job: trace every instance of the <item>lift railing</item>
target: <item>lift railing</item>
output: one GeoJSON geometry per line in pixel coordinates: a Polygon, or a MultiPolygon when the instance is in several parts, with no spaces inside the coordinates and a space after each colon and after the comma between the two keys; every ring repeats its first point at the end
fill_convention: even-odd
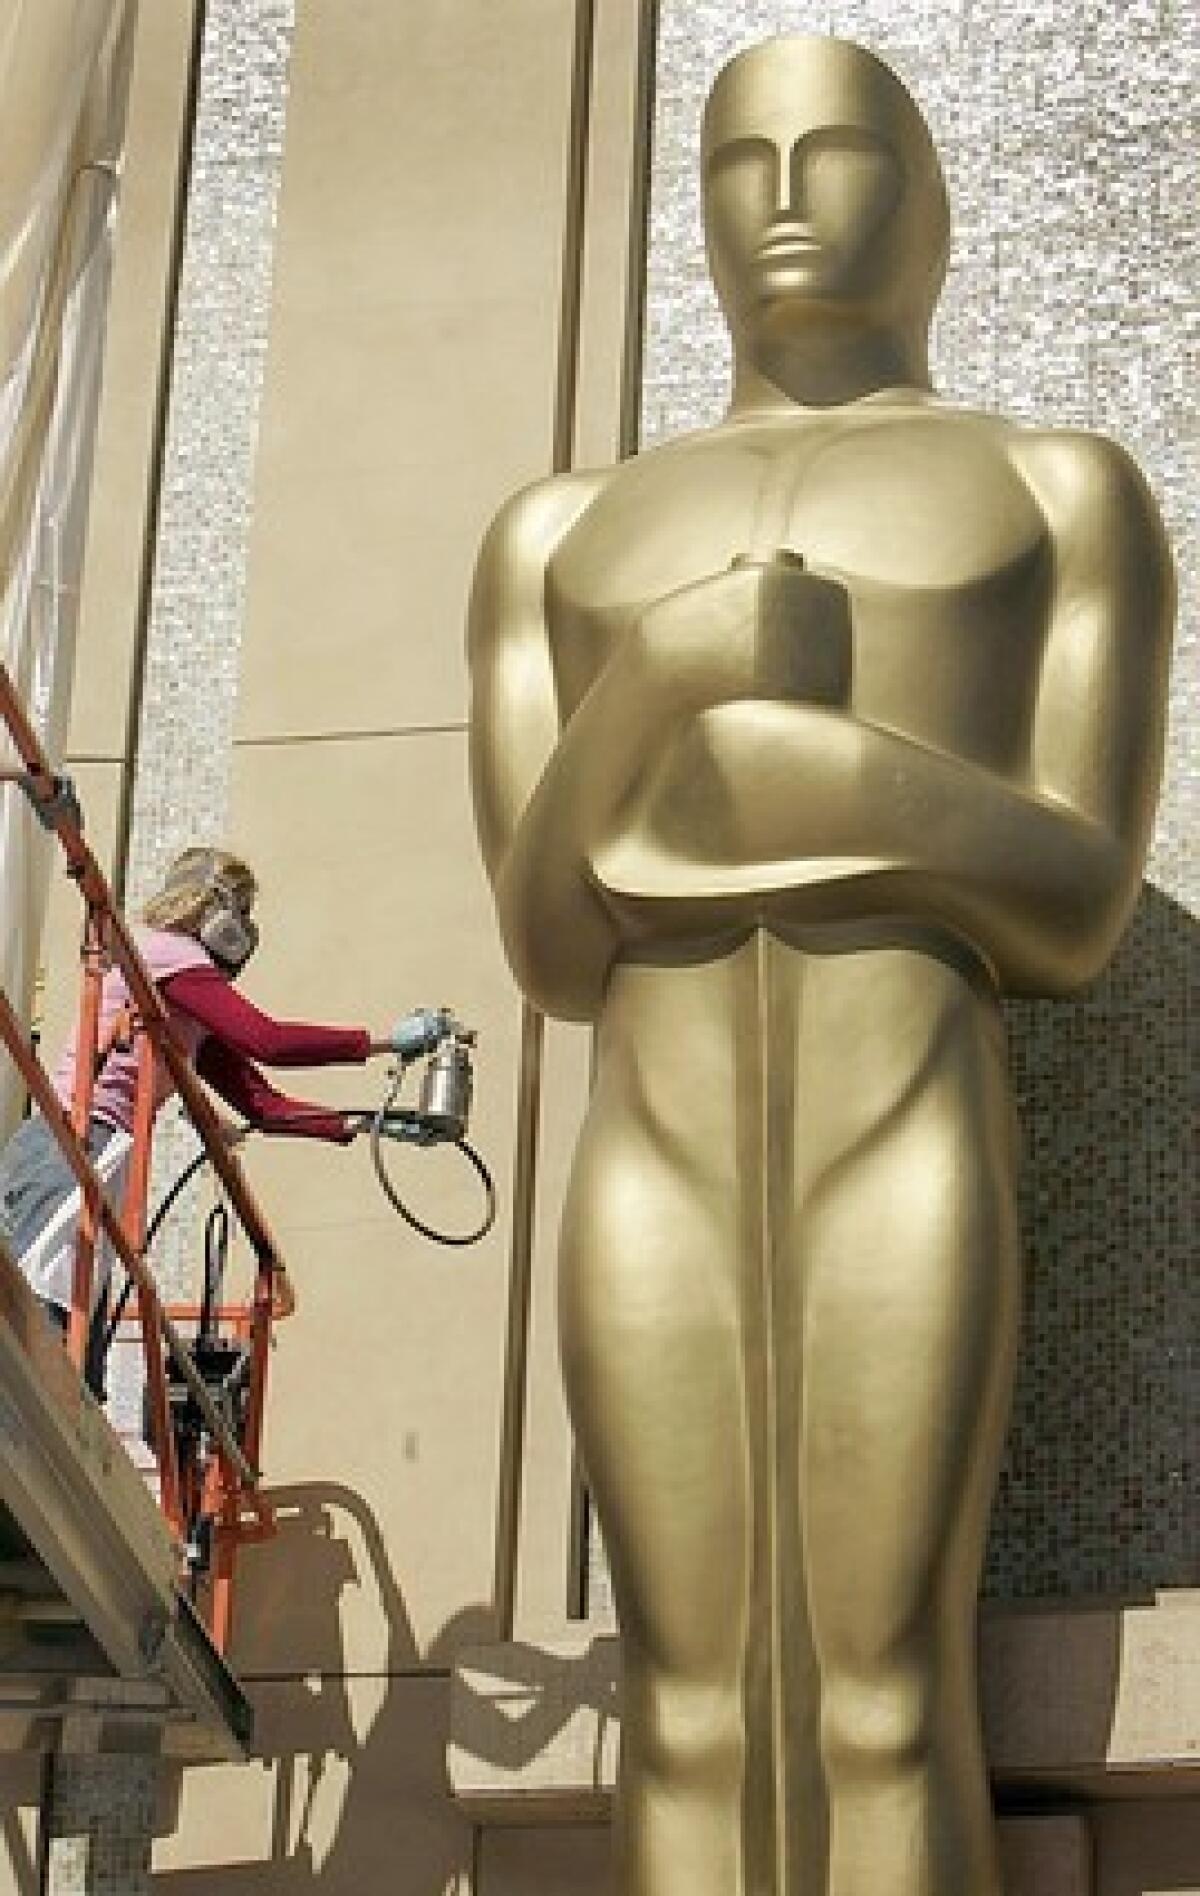
{"type": "Polygon", "coordinates": [[[0,664],[0,713],[23,768],[0,771],[0,782],[16,785],[27,795],[44,827],[56,836],[84,904],[81,993],[74,1094],[67,1114],[8,996],[0,988],[0,1035],[79,1186],[81,1200],[66,1347],[82,1376],[86,1358],[98,1240],[105,1237],[134,1283],[144,1359],[151,1439],[158,1470],[160,1505],[176,1539],[184,1578],[184,1539],[198,1512],[211,1532],[209,1627],[219,1651],[226,1647],[231,1625],[234,1557],[239,1544],[271,1532],[271,1512],[257,1492],[273,1311],[273,1279],[283,1266],[272,1233],[223,1134],[222,1124],[171,1029],[165,1008],[84,836],[81,812],[69,782],[53,772],[5,667],[0,664]],[[240,1432],[220,1409],[176,1323],[192,1313],[166,1307],[145,1254],[156,1063],[164,1065],[254,1253],[256,1268],[251,1303],[221,1312],[249,1353],[249,1378],[240,1432]],[[96,1077],[114,1041],[100,1045],[101,989],[109,966],[119,967],[131,996],[131,1016],[112,1031],[131,1034],[137,1057],[137,1082],[131,1150],[121,1206],[112,1201],[93,1165],[86,1145],[96,1077]],[[181,1478],[166,1366],[169,1357],[202,1420],[212,1447],[205,1466],[181,1478]]]}

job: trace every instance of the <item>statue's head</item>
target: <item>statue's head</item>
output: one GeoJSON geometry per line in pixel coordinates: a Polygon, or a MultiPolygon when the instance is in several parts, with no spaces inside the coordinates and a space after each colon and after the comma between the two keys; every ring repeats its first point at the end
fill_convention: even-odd
{"type": "Polygon", "coordinates": [[[832,38],[806,36],[771,39],[738,55],[719,73],[705,109],[702,138],[705,226],[713,280],[736,342],[797,334],[814,321],[887,329],[924,339],[944,275],[949,235],[949,213],[943,174],[927,127],[909,93],[888,66],[862,47],[832,38]]]}

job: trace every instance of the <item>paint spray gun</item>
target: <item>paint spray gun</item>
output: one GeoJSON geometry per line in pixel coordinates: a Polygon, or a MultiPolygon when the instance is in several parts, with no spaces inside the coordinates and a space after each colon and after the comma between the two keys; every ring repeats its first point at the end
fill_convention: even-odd
{"type": "Polygon", "coordinates": [[[473,1057],[477,1035],[446,1008],[413,1010],[396,1027],[392,1043],[396,1056],[384,1102],[370,1120],[370,1142],[374,1167],[381,1187],[392,1206],[411,1227],[434,1242],[459,1247],[474,1244],[491,1228],[497,1211],[494,1183],[483,1159],[466,1139],[473,1094],[473,1057]],[[418,1217],[399,1194],[388,1172],[383,1149],[384,1139],[425,1147],[448,1144],[458,1147],[481,1181],[485,1196],[484,1216],[475,1228],[462,1234],[439,1231],[418,1217]],[[402,1106],[400,1096],[411,1067],[425,1059],[416,1107],[402,1106]]]}

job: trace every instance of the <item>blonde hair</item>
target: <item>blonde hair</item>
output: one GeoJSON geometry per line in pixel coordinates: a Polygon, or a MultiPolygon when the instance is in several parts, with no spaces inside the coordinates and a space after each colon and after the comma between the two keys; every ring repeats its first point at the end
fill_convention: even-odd
{"type": "Polygon", "coordinates": [[[159,890],[147,901],[141,917],[149,927],[196,936],[212,905],[214,897],[225,890],[235,899],[252,902],[257,893],[257,882],[253,873],[242,860],[226,851],[210,848],[195,847],[184,850],[168,867],[159,890]]]}

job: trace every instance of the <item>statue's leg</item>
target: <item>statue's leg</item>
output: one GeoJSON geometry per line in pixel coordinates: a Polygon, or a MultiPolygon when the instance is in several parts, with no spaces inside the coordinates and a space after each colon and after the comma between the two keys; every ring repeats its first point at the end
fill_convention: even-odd
{"type": "Polygon", "coordinates": [[[999,1884],[976,1706],[974,1609],[985,1531],[1007,1410],[1019,1299],[1010,1108],[994,1013],[970,993],[922,1035],[919,1013],[897,1016],[897,1034],[915,1049],[911,1079],[856,1141],[808,1182],[798,1233],[804,1292],[801,1492],[813,1633],[821,1679],[821,1737],[831,1816],[829,1896],[997,1896],[999,1884]]]}
{"type": "Polygon", "coordinates": [[[600,1085],[577,1156],[563,1224],[560,1314],[564,1375],[581,1454],[605,1535],[623,1639],[622,1753],[616,1836],[619,1896],[746,1896],[742,1810],[745,1746],[743,1676],[747,1631],[748,1452],[743,1417],[736,1213],[731,1194],[715,1193],[639,1124],[637,1099],[623,1090],[610,1102],[600,1085]]]}

